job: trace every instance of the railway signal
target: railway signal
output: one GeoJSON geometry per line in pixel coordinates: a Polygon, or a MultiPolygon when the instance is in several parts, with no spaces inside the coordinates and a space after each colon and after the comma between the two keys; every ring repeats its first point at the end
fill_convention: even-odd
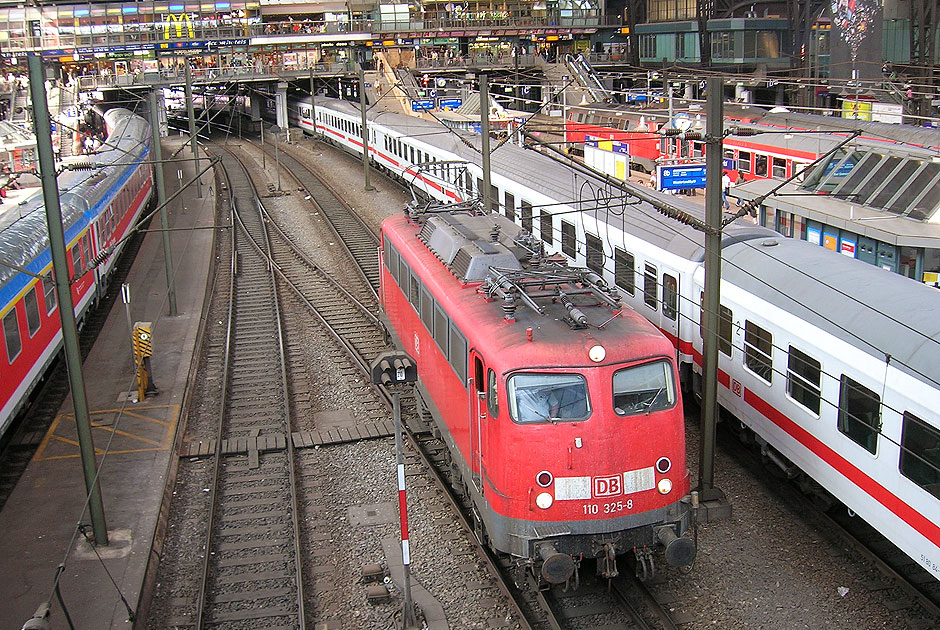
{"type": "MultiPolygon", "coordinates": [[[[401,529],[401,545],[403,572],[403,597],[402,628],[406,630],[418,627],[410,589],[410,549],[407,514],[407,504],[406,499],[400,403],[398,391],[392,394],[395,431],[395,438],[397,473],[401,529]]],[[[373,383],[388,387],[395,384],[414,383],[417,379],[417,366],[413,359],[404,352],[388,351],[379,354],[369,367],[373,383]]]]}

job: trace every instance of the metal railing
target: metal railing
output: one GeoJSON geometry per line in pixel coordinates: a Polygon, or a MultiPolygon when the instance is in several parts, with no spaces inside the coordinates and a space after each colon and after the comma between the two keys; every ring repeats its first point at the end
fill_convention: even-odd
{"type": "Polygon", "coordinates": [[[287,36],[347,34],[368,34],[377,38],[384,34],[427,31],[468,30],[500,28],[519,29],[592,28],[621,25],[619,16],[604,16],[595,10],[567,11],[543,11],[528,15],[505,12],[488,12],[457,14],[442,12],[428,12],[420,19],[396,20],[364,19],[335,22],[294,21],[223,24],[208,20],[125,25],[105,25],[102,30],[91,31],[89,27],[75,27],[68,23],[57,27],[56,34],[27,35],[25,31],[9,31],[4,50],[9,52],[43,49],[134,47],[156,48],[161,44],[190,41],[236,41],[266,36],[287,36]]]}

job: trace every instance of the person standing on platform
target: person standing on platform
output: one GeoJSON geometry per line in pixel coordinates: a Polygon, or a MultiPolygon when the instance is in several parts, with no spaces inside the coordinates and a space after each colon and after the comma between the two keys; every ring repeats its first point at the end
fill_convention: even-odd
{"type": "Polygon", "coordinates": [[[728,198],[728,194],[732,185],[732,182],[729,175],[727,171],[723,171],[721,188],[722,192],[722,203],[723,207],[726,211],[730,209],[730,204],[728,198]]]}

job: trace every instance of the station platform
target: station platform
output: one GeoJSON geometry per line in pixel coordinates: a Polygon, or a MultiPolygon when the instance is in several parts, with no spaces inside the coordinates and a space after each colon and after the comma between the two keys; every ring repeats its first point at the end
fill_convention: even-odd
{"type": "MultiPolygon", "coordinates": [[[[154,349],[151,364],[158,395],[135,404],[136,388],[128,317],[119,301],[108,316],[107,324],[84,363],[84,377],[98,462],[109,546],[94,548],[81,535],[75,536],[78,523],[85,523],[91,537],[90,517],[84,509],[85,492],[71,399],[67,400],[0,514],[0,552],[4,568],[0,588],[0,628],[21,628],[43,602],[51,602],[50,628],[69,628],[66,617],[52,590],[59,564],[65,564],[59,581],[61,594],[75,628],[132,628],[122,597],[133,611],[137,609],[168,472],[173,464],[173,446],[201,318],[213,248],[213,231],[213,226],[216,194],[210,171],[203,176],[203,199],[196,198],[195,186],[186,190],[168,207],[171,241],[178,315],[169,317],[160,216],[155,216],[126,281],[131,287],[130,320],[153,322],[154,349]]],[[[177,170],[183,169],[183,184],[196,174],[192,161],[165,164],[168,197],[180,187],[177,170]]],[[[163,139],[165,158],[179,146],[180,137],[163,139]]]]}

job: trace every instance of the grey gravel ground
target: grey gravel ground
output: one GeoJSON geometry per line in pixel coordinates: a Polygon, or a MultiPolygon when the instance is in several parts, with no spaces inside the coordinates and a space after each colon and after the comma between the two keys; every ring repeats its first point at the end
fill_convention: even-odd
{"type": "MultiPolygon", "coordinates": [[[[736,629],[752,628],[913,629],[938,627],[905,610],[888,610],[889,603],[898,597],[893,589],[883,590],[888,582],[855,553],[843,551],[819,521],[776,491],[777,480],[757,479],[718,450],[715,481],[733,504],[733,516],[728,520],[698,527],[699,556],[688,576],[675,571],[665,571],[666,582],[655,589],[661,598],[672,599],[672,608],[689,622],[682,627],[736,629]]],[[[382,177],[372,176],[375,192],[364,192],[361,163],[349,155],[305,138],[288,149],[318,171],[377,227],[383,217],[399,211],[409,197],[382,177]]],[[[687,418],[688,460],[695,485],[698,462],[698,416],[687,418]]],[[[462,596],[452,585],[462,580],[455,569],[445,564],[443,571],[453,579],[443,581],[444,591],[434,593],[444,602],[459,602],[462,596]]],[[[419,552],[422,537],[415,531],[416,571],[422,571],[419,552]]],[[[460,612],[446,608],[449,619],[462,620],[460,612]]],[[[474,627],[458,623],[451,627],[474,627]]],[[[415,528],[421,527],[415,514],[415,528]]]]}

